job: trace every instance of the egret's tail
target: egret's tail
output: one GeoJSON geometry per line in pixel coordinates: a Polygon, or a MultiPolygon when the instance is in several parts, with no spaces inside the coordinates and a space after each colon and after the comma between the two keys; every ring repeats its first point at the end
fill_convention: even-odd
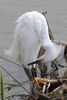
{"type": "Polygon", "coordinates": [[[4,52],[5,55],[9,57],[13,54],[11,54],[11,49],[7,49],[9,50],[5,49],[4,52]]]}
{"type": "Polygon", "coordinates": [[[13,42],[11,47],[9,48],[11,49],[5,50],[4,49],[5,56],[15,61],[18,61],[19,63],[19,45],[20,47],[18,35],[15,34],[13,42]]]}

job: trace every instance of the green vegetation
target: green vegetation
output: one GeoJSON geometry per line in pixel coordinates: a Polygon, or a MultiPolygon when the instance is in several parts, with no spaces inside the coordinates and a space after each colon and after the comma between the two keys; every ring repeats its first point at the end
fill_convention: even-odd
{"type": "Polygon", "coordinates": [[[4,100],[4,96],[3,85],[3,79],[2,72],[0,72],[0,100],[4,100]]]}

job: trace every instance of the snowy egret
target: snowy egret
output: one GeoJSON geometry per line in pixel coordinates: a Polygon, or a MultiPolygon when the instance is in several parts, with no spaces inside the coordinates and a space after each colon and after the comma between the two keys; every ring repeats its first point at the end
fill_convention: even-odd
{"type": "Polygon", "coordinates": [[[27,12],[20,17],[18,19],[16,22],[17,24],[15,32],[14,40],[12,45],[10,49],[6,50],[5,51],[6,55],[9,55],[7,56],[19,62],[20,63],[25,65],[36,60],[37,60],[38,55],[40,48],[41,47],[43,47],[45,49],[45,53],[38,59],[44,59],[45,62],[50,62],[57,58],[57,57],[64,48],[64,45],[56,43],[56,42],[50,40],[48,32],[48,26],[46,20],[46,19],[42,14],[37,11],[33,11],[31,12],[27,12]]]}

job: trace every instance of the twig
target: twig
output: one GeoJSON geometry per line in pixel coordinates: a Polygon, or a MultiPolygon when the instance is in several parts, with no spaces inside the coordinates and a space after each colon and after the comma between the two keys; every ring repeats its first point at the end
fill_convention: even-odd
{"type": "Polygon", "coordinates": [[[36,100],[34,96],[26,89],[25,89],[23,85],[21,85],[19,81],[16,79],[14,78],[16,77],[14,77],[4,68],[0,65],[1,69],[5,71],[8,75],[14,79],[14,82],[15,80],[17,84],[18,83],[20,87],[24,89],[34,100],[36,100]]]}

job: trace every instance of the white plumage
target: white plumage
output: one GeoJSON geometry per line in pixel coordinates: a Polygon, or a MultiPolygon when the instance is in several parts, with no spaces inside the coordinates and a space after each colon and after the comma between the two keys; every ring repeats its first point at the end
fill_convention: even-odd
{"type": "Polygon", "coordinates": [[[59,45],[51,41],[49,37],[48,31],[48,27],[45,17],[40,13],[36,11],[31,11],[33,12],[28,12],[23,15],[20,17],[19,18],[16,22],[17,22],[16,30],[15,31],[14,40],[12,45],[10,49],[9,50],[5,50],[5,53],[11,58],[18,61],[23,64],[25,65],[31,62],[36,60],[38,56],[39,51],[41,46],[45,49],[45,53],[44,55],[39,58],[41,58],[45,60],[45,62],[49,62],[55,59],[60,53],[64,47],[65,46],[59,45]]]}

